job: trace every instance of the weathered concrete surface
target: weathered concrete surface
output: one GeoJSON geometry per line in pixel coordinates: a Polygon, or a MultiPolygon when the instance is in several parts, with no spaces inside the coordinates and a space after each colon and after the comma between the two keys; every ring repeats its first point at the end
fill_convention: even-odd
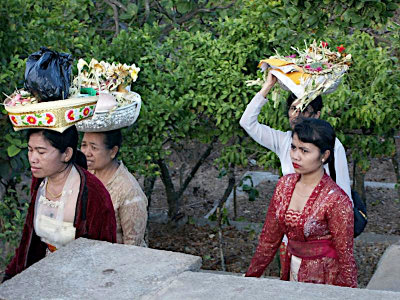
{"type": "Polygon", "coordinates": [[[400,236],[398,235],[382,234],[378,234],[370,232],[364,232],[355,239],[355,240],[364,242],[365,243],[387,243],[392,244],[399,243],[400,241],[400,236]]]}
{"type": "Polygon", "coordinates": [[[30,267],[26,270],[0,286],[0,299],[130,299],[137,299],[166,285],[179,274],[185,271],[200,269],[201,263],[200,257],[173,252],[95,241],[81,238],[73,242],[30,267]]]}
{"type": "Polygon", "coordinates": [[[379,261],[377,269],[373,276],[368,284],[367,289],[378,290],[382,290],[395,291],[400,292],[400,244],[396,244],[389,247],[385,252],[379,261]]]}
{"type": "Polygon", "coordinates": [[[376,291],[361,289],[354,289],[323,285],[287,282],[275,279],[261,278],[263,279],[241,277],[226,275],[217,275],[208,273],[196,272],[184,272],[177,277],[170,285],[162,290],[146,296],[142,299],[150,300],[157,299],[168,300],[185,299],[208,300],[214,299],[223,300],[242,299],[263,300],[267,299],[282,300],[298,300],[302,299],[313,300],[353,299],[374,300],[386,300],[400,299],[400,293],[385,291],[376,291]]]}
{"type": "MultiPolygon", "coordinates": [[[[382,291],[362,289],[354,289],[323,285],[286,282],[275,279],[264,278],[260,279],[235,276],[226,273],[192,272],[200,270],[201,258],[185,254],[83,239],[78,239],[47,257],[0,286],[0,299],[152,299],[197,299],[201,300],[222,299],[243,299],[306,300],[354,299],[373,300],[400,299],[400,293],[389,291],[382,291]]],[[[392,278],[398,278],[399,270],[388,270],[392,278]]],[[[399,256],[397,252],[392,254],[399,256]]]]}

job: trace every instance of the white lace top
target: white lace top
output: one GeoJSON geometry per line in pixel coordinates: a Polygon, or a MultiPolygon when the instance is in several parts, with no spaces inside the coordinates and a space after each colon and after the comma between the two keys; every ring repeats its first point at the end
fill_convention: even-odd
{"type": "Polygon", "coordinates": [[[109,181],[105,186],[110,193],[115,213],[117,225],[117,242],[139,246],[146,246],[144,239],[147,221],[147,209],[148,201],[145,195],[136,179],[128,170],[121,161],[117,170],[109,181]]]}
{"type": "Polygon", "coordinates": [[[34,227],[36,234],[40,237],[42,241],[57,248],[63,247],[70,242],[75,239],[75,228],[73,224],[77,199],[79,191],[80,181],[80,177],[78,171],[73,166],[64,185],[61,197],[56,201],[50,200],[46,198],[46,193],[45,189],[48,179],[49,178],[44,179],[39,188],[37,196],[38,201],[36,201],[35,208],[34,227]]]}

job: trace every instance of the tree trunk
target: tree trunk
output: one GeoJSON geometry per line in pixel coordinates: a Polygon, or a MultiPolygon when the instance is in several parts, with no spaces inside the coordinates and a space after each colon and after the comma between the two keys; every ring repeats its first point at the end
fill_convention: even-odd
{"type": "Polygon", "coordinates": [[[358,168],[357,161],[354,161],[353,170],[353,190],[355,190],[360,196],[364,203],[365,205],[366,201],[366,195],[364,182],[365,178],[365,175],[359,167],[358,168]]]}
{"type": "Polygon", "coordinates": [[[177,192],[175,190],[173,182],[169,172],[169,170],[164,160],[160,159],[156,162],[160,168],[161,175],[160,176],[165,188],[167,198],[168,208],[168,214],[169,220],[172,220],[177,214],[179,209],[178,196],[177,192]]]}
{"type": "Polygon", "coordinates": [[[392,162],[393,166],[396,176],[396,183],[397,183],[396,187],[398,195],[399,201],[400,199],[400,132],[394,137],[395,145],[395,152],[393,156],[392,157],[392,162]]]}
{"type": "Polygon", "coordinates": [[[146,176],[144,180],[144,192],[148,200],[148,204],[147,213],[148,215],[144,239],[147,245],[149,245],[149,222],[150,216],[151,198],[154,187],[155,182],[157,177],[155,176],[146,176]]]}
{"type": "Polygon", "coordinates": [[[160,176],[165,188],[166,193],[167,197],[168,209],[168,216],[170,222],[176,222],[184,216],[178,212],[181,205],[181,200],[183,196],[184,192],[195,175],[201,166],[210,154],[217,139],[215,136],[214,138],[205,151],[201,156],[184,181],[180,187],[178,191],[176,191],[167,165],[164,160],[160,159],[156,162],[160,168],[161,175],[160,176]]]}
{"type": "Polygon", "coordinates": [[[224,194],[220,200],[217,209],[217,216],[218,230],[219,242],[221,261],[221,265],[222,271],[226,271],[226,267],[225,262],[223,248],[223,233],[222,226],[223,208],[225,203],[235,186],[235,165],[231,163],[228,172],[228,185],[224,193],[224,194]]]}
{"type": "Polygon", "coordinates": [[[151,204],[151,198],[154,187],[155,182],[157,177],[155,176],[148,176],[144,178],[144,192],[148,200],[148,208],[150,208],[151,204]]]}

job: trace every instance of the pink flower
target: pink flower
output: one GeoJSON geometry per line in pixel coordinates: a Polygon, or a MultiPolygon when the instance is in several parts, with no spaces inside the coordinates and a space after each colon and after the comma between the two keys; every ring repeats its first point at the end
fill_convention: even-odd
{"type": "Polygon", "coordinates": [[[310,65],[306,65],[305,68],[306,69],[310,69],[311,68],[310,65]]]}
{"type": "Polygon", "coordinates": [[[323,41],[322,40],[321,44],[323,48],[327,48],[328,47],[328,43],[323,41]]]}
{"type": "Polygon", "coordinates": [[[318,72],[322,71],[322,67],[317,67],[316,70],[318,72]]]}

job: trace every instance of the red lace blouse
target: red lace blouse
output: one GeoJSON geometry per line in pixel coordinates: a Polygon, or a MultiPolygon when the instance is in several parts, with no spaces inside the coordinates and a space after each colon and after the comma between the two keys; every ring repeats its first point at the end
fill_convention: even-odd
{"type": "MultiPolygon", "coordinates": [[[[325,257],[314,259],[302,259],[298,275],[298,281],[305,282],[353,287],[357,287],[357,272],[353,252],[353,235],[354,225],[352,204],[347,195],[329,176],[325,174],[310,196],[300,216],[289,226],[290,219],[287,212],[295,185],[300,178],[300,174],[289,174],[281,178],[276,187],[269,206],[265,222],[259,238],[259,243],[246,275],[250,277],[260,277],[273,258],[282,240],[284,233],[291,240],[305,242],[326,239],[331,241],[336,251],[337,258],[325,257]]],[[[281,280],[289,280],[290,262],[290,254],[287,260],[282,261],[281,280]]]]}

